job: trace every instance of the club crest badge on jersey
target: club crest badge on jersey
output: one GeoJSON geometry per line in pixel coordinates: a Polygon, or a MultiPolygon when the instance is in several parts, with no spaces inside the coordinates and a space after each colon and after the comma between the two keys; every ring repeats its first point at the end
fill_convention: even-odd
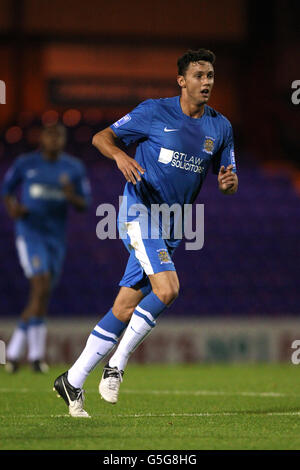
{"type": "Polygon", "coordinates": [[[165,249],[160,249],[158,250],[157,251],[158,255],[161,264],[170,263],[172,262],[169,254],[167,250],[165,249]]]}
{"type": "Polygon", "coordinates": [[[66,173],[62,173],[61,175],[60,173],[59,180],[61,184],[66,184],[70,183],[70,179],[68,174],[66,173]]]}
{"type": "Polygon", "coordinates": [[[41,265],[41,263],[40,258],[36,255],[35,254],[32,258],[32,264],[35,269],[39,269],[41,265]]]}
{"type": "Polygon", "coordinates": [[[128,114],[124,116],[112,125],[116,128],[117,128],[123,125],[129,121],[131,120],[131,116],[128,114]]]}
{"type": "Polygon", "coordinates": [[[211,137],[207,137],[206,135],[203,147],[203,151],[211,155],[212,155],[214,148],[214,139],[211,137]]]}

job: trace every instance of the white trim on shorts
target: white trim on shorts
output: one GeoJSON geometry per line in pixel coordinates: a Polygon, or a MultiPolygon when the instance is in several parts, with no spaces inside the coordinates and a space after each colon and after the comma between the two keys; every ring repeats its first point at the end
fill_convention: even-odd
{"type": "Polygon", "coordinates": [[[21,266],[23,269],[26,277],[29,278],[33,276],[33,271],[30,262],[28,254],[27,246],[25,240],[22,236],[18,236],[16,239],[16,246],[21,266]]]}
{"type": "Polygon", "coordinates": [[[125,223],[127,231],[130,238],[130,244],[135,251],[135,255],[147,275],[155,274],[149,258],[147,254],[145,246],[142,237],[140,225],[138,221],[134,221],[125,223]]]}

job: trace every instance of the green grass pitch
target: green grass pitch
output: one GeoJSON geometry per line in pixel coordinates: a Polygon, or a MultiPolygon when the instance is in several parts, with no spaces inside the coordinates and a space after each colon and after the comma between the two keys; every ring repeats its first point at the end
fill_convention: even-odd
{"type": "Polygon", "coordinates": [[[206,365],[129,365],[122,384],[118,404],[112,405],[101,400],[98,394],[98,382],[102,371],[100,367],[91,374],[85,384],[86,396],[85,409],[92,415],[91,419],[78,419],[70,417],[66,406],[62,399],[58,399],[52,389],[54,378],[66,370],[66,366],[52,367],[47,375],[35,374],[25,367],[14,375],[9,375],[0,367],[0,449],[65,450],[81,449],[108,450],[187,450],[218,449],[300,449],[300,366],[284,364],[280,365],[206,365]]]}

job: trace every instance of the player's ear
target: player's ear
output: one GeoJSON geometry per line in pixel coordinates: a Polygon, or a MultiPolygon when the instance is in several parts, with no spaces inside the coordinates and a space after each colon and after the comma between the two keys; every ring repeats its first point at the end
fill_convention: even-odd
{"type": "Polygon", "coordinates": [[[185,77],[182,75],[178,75],[177,77],[177,81],[178,85],[182,88],[185,88],[186,86],[185,77]]]}

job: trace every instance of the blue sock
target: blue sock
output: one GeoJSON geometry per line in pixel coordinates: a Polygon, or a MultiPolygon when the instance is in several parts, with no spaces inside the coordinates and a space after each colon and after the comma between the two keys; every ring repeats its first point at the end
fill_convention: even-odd
{"type": "Polygon", "coordinates": [[[124,370],[131,354],[153,329],[155,326],[157,317],[168,307],[152,292],[143,299],[135,309],[128,326],[121,341],[120,342],[118,347],[114,354],[109,361],[109,365],[112,367],[116,367],[120,370],[124,370]]]}
{"type": "Polygon", "coordinates": [[[127,326],[128,325],[115,317],[111,308],[107,313],[98,323],[94,328],[89,337],[83,351],[77,360],[68,372],[68,379],[71,384],[72,385],[77,388],[82,388],[84,382],[88,375],[97,365],[103,359],[112,351],[122,333],[127,326]]]}
{"type": "Polygon", "coordinates": [[[25,332],[27,331],[28,327],[28,322],[21,320],[18,323],[18,328],[24,331],[25,332]]]}
{"type": "Polygon", "coordinates": [[[28,320],[27,324],[27,328],[38,326],[44,324],[45,324],[45,319],[41,317],[32,317],[28,320]]]}
{"type": "Polygon", "coordinates": [[[98,323],[95,327],[91,334],[96,336],[104,340],[116,343],[118,339],[121,335],[124,330],[127,326],[127,324],[123,322],[116,318],[111,308],[107,313],[98,323]]]}
{"type": "Polygon", "coordinates": [[[134,314],[143,318],[151,326],[155,326],[155,321],[160,314],[167,308],[167,305],[162,302],[153,291],[144,298],[134,310],[134,314]]]}

